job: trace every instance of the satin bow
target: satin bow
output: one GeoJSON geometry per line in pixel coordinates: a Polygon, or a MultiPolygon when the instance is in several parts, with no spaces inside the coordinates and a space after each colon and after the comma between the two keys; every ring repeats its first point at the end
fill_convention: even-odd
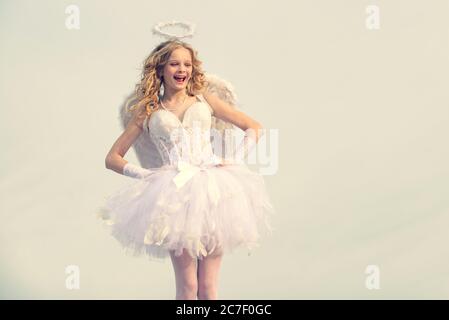
{"type": "Polygon", "coordinates": [[[212,165],[194,165],[188,162],[181,160],[179,160],[177,164],[178,173],[173,179],[174,182],[178,189],[180,189],[196,174],[200,171],[205,171],[208,176],[207,191],[210,199],[214,205],[217,205],[220,197],[220,192],[218,187],[217,182],[214,176],[208,169],[212,165]]]}

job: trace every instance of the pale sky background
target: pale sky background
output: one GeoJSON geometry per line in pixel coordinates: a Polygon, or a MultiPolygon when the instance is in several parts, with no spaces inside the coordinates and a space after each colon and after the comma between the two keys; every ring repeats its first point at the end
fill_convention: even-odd
{"type": "MultiPolygon", "coordinates": [[[[106,232],[93,214],[105,197],[128,182],[127,178],[104,168],[104,157],[120,132],[117,109],[139,79],[141,62],[162,39],[150,33],[155,23],[176,20],[195,22],[197,31],[193,39],[186,39],[197,49],[205,71],[216,74],[232,83],[245,111],[268,128],[279,130],[279,168],[277,174],[264,177],[277,212],[273,224],[276,232],[249,257],[243,250],[224,257],[220,278],[219,299],[449,299],[449,144],[449,1],[387,0],[225,1],[90,1],[0,1],[0,122],[2,154],[0,160],[0,299],[173,299],[175,294],[174,276],[170,261],[156,262],[124,255],[117,241],[106,232]],[[72,3],[80,8],[80,30],[67,30],[65,8],[72,3]],[[80,267],[80,290],[68,290],[65,286],[67,265],[80,267]],[[380,290],[368,290],[365,285],[367,265],[380,267],[380,290]],[[370,30],[366,27],[367,5],[380,6],[380,30],[370,30]]],[[[136,162],[133,149],[125,158],[136,162]]]]}

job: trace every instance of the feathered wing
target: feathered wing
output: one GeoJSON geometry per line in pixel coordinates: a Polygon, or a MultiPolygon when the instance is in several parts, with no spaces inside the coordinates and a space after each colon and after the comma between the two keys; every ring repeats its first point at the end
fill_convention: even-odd
{"type": "MultiPolygon", "coordinates": [[[[218,118],[212,116],[211,133],[211,141],[214,148],[214,152],[219,156],[224,157],[232,153],[236,144],[236,138],[234,129],[236,128],[233,124],[218,118]],[[218,136],[219,140],[216,140],[218,136]]],[[[204,91],[214,94],[234,108],[237,109],[241,109],[241,106],[238,101],[233,85],[229,82],[216,75],[210,74],[205,74],[208,84],[204,91]]]]}
{"type": "MultiPolygon", "coordinates": [[[[143,132],[136,140],[133,145],[135,151],[139,162],[142,167],[147,169],[154,168],[158,168],[162,166],[163,162],[154,142],[148,132],[143,132]]],[[[212,116],[211,131],[217,131],[219,135],[212,133],[211,137],[211,141],[214,146],[214,150],[218,155],[223,156],[222,151],[229,152],[235,144],[234,140],[235,138],[233,133],[235,128],[233,124],[218,118],[212,116]],[[218,136],[221,140],[216,140],[218,136]],[[217,144],[222,145],[217,148],[217,144]]],[[[207,82],[205,91],[214,94],[227,103],[236,109],[240,109],[240,107],[232,84],[216,75],[210,74],[205,74],[207,82]]],[[[132,114],[126,110],[126,101],[131,100],[129,106],[136,102],[135,93],[132,93],[122,104],[119,109],[119,118],[123,129],[125,128],[132,117],[132,114]]]]}
{"type": "MultiPolygon", "coordinates": [[[[162,167],[163,163],[155,144],[148,133],[149,132],[142,132],[136,140],[133,145],[135,151],[139,162],[142,167],[148,169],[153,168],[157,168],[162,167]]],[[[126,110],[126,100],[120,107],[119,115],[121,124],[123,129],[125,128],[132,117],[132,113],[126,110]]],[[[135,92],[129,96],[127,100],[132,99],[129,105],[133,105],[136,101],[135,96],[135,92]]]]}

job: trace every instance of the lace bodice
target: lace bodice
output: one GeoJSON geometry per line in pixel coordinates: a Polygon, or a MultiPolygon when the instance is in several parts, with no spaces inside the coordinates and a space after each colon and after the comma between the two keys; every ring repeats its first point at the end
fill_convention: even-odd
{"type": "Polygon", "coordinates": [[[182,121],[172,112],[166,109],[161,108],[152,113],[149,118],[145,119],[144,127],[154,143],[162,160],[163,165],[176,165],[180,159],[196,165],[211,163],[216,160],[211,143],[211,137],[210,133],[213,110],[202,95],[196,95],[197,101],[190,105],[184,113],[182,121]]]}

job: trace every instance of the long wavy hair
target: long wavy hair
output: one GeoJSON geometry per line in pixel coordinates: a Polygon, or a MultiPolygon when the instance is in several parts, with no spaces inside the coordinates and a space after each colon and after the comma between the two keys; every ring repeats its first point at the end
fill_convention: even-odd
{"type": "Polygon", "coordinates": [[[202,92],[207,85],[207,81],[201,66],[202,62],[198,58],[198,53],[191,45],[178,39],[173,39],[162,42],[154,48],[148,57],[144,60],[142,73],[140,82],[136,84],[134,94],[127,100],[125,109],[130,112],[136,112],[140,115],[146,114],[147,117],[153,112],[160,108],[160,91],[163,84],[163,71],[172,52],[176,49],[183,47],[190,51],[192,59],[192,74],[187,85],[187,94],[192,96],[202,92]]]}

